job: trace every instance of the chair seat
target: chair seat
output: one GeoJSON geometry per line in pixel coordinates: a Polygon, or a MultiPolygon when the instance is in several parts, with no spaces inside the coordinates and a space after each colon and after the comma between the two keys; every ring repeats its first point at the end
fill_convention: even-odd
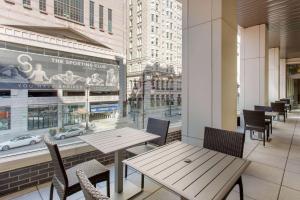
{"type": "Polygon", "coordinates": [[[145,144],[147,145],[141,145],[132,147],[128,149],[126,149],[126,151],[135,155],[138,155],[146,152],[151,150],[155,148],[157,148],[157,146],[149,144],[145,144]]]}
{"type": "Polygon", "coordinates": [[[109,172],[109,170],[103,165],[96,160],[94,159],[83,163],[81,163],[67,170],[66,169],[67,178],[68,176],[69,187],[75,186],[75,185],[79,184],[79,181],[76,175],[76,173],[77,169],[81,169],[86,175],[88,179],[94,179],[98,176],[106,172],[110,173],[109,172]]]}

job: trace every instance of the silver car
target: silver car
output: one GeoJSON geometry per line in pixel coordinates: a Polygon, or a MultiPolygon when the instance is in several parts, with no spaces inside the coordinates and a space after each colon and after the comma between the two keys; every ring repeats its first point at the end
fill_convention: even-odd
{"type": "Polygon", "coordinates": [[[7,141],[0,143],[0,150],[4,151],[8,150],[12,148],[20,147],[22,146],[33,145],[42,141],[42,137],[41,136],[25,135],[20,135],[22,136],[18,136],[8,141],[7,141]]]}
{"type": "Polygon", "coordinates": [[[83,128],[78,127],[74,127],[69,129],[68,129],[62,132],[57,133],[54,137],[56,140],[62,140],[66,138],[82,135],[86,133],[85,129],[83,128]]]}

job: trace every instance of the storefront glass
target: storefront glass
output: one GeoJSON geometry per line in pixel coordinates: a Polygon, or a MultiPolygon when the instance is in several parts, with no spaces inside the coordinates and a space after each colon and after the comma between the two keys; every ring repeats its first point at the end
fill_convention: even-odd
{"type": "Polygon", "coordinates": [[[2,130],[6,130],[10,129],[11,120],[10,115],[11,115],[10,112],[10,107],[0,107],[0,131],[2,130]]]}
{"type": "Polygon", "coordinates": [[[42,129],[54,127],[57,127],[58,123],[58,114],[57,105],[40,105],[34,106],[30,105],[28,108],[28,130],[42,129]]]}

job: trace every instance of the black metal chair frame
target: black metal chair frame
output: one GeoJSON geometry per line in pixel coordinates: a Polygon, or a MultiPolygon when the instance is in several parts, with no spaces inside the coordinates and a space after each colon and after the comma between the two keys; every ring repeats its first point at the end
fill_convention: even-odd
{"type": "Polygon", "coordinates": [[[291,104],[291,100],[288,98],[282,98],[279,100],[285,102],[287,106],[286,106],[290,113],[292,108],[291,104]]]}
{"type": "MultiPolygon", "coordinates": [[[[205,129],[203,147],[209,149],[223,153],[233,156],[241,158],[243,158],[244,145],[245,139],[245,134],[243,133],[236,132],[218,129],[215,128],[205,127],[205,129]]],[[[239,185],[240,195],[240,199],[242,200],[244,199],[243,186],[242,177],[240,176],[236,183],[234,185],[225,197],[224,199],[226,199],[229,194],[235,186],[235,185],[239,185]]]]}
{"type": "MultiPolygon", "coordinates": [[[[268,106],[265,106],[255,105],[254,108],[255,111],[261,111],[268,112],[272,112],[272,108],[268,106]]],[[[272,126],[273,120],[273,116],[267,115],[265,115],[265,120],[270,123],[269,124],[270,133],[272,134],[273,124],[272,126]]]]}
{"type": "MultiPolygon", "coordinates": [[[[50,152],[50,155],[52,159],[54,169],[54,173],[50,189],[50,198],[48,199],[52,200],[53,198],[54,187],[55,187],[60,198],[60,199],[65,200],[69,196],[79,191],[81,191],[81,187],[79,181],[75,184],[70,186],[69,184],[69,180],[58,148],[57,144],[53,143],[47,136],[43,139],[50,152]]],[[[107,195],[109,198],[110,194],[110,185],[109,170],[108,170],[101,173],[95,175],[91,177],[89,177],[89,180],[95,187],[98,182],[106,181],[107,185],[107,195]]],[[[74,170],[74,176],[76,176],[76,169],[79,168],[75,166],[67,170],[74,170]]],[[[94,160],[91,160],[98,163],[102,166],[98,161],[94,160]]],[[[86,163],[90,161],[85,162],[86,163]]]]}
{"type": "Polygon", "coordinates": [[[243,110],[244,120],[244,134],[246,134],[246,131],[249,130],[250,132],[250,138],[254,140],[253,136],[254,132],[258,132],[263,134],[263,144],[265,147],[266,135],[266,131],[267,133],[267,141],[269,141],[269,136],[270,132],[269,127],[269,122],[266,122],[265,119],[265,112],[263,111],[244,110],[243,110]]]}
{"type": "Polygon", "coordinates": [[[284,122],[286,122],[287,115],[287,111],[285,107],[285,102],[277,101],[275,102],[271,102],[271,107],[273,112],[278,112],[278,119],[279,121],[279,116],[283,116],[284,118],[284,122]]]}

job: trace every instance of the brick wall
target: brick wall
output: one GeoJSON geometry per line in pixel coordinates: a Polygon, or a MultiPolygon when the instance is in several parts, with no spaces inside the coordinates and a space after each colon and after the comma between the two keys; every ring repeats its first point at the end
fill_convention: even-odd
{"type": "MultiPolygon", "coordinates": [[[[43,163],[9,171],[0,173],[0,197],[30,187],[50,181],[52,177],[54,169],[51,162],[43,163]]],[[[64,164],[65,168],[69,168],[75,165],[92,159],[96,159],[100,162],[105,165],[112,164],[114,161],[114,154],[103,154],[98,151],[93,151],[78,155],[67,157],[63,159],[64,164]]],[[[173,132],[168,134],[167,143],[177,140],[181,140],[181,131],[176,131],[178,132],[173,132]]]]}

